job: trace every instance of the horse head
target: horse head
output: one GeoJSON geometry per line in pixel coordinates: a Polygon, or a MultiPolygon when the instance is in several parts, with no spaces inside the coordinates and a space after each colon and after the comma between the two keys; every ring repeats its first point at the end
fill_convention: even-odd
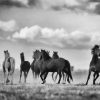
{"type": "Polygon", "coordinates": [[[100,53],[100,50],[99,45],[93,45],[95,46],[91,49],[91,53],[94,55],[98,55],[99,57],[100,53]]]}
{"type": "Polygon", "coordinates": [[[52,58],[56,59],[59,58],[58,53],[57,51],[53,51],[53,55],[52,58]]]}
{"type": "Polygon", "coordinates": [[[33,51],[33,57],[35,60],[40,58],[41,54],[42,53],[38,50],[34,50],[36,51],[33,51]]]}
{"type": "Polygon", "coordinates": [[[100,55],[100,50],[99,45],[94,45],[94,46],[91,50],[92,56],[93,54],[92,59],[90,64],[92,65],[95,65],[96,64],[98,60],[98,56],[100,55]]]}
{"type": "Polygon", "coordinates": [[[48,60],[51,59],[50,54],[49,56],[49,51],[43,50],[41,50],[42,57],[44,60],[48,60]]]}
{"type": "Polygon", "coordinates": [[[6,58],[10,57],[10,55],[8,51],[9,50],[4,50],[5,58],[6,58]]]}
{"type": "Polygon", "coordinates": [[[21,61],[25,61],[24,54],[22,51],[20,54],[21,61]]]}

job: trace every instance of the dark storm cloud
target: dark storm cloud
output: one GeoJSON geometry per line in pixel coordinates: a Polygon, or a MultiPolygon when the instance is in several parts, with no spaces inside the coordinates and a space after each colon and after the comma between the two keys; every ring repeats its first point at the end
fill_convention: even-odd
{"type": "Polygon", "coordinates": [[[89,0],[90,3],[96,3],[96,5],[94,11],[95,14],[100,14],[100,0],[89,0]]]}
{"type": "Polygon", "coordinates": [[[16,0],[17,1],[13,0],[0,0],[0,6],[9,6],[7,7],[13,6],[20,7],[24,6],[24,4],[16,0]]]}
{"type": "Polygon", "coordinates": [[[40,0],[28,0],[28,5],[33,6],[41,6],[41,4],[40,0]]]}
{"type": "Polygon", "coordinates": [[[89,2],[100,2],[100,0],[89,0],[89,2]]]}
{"type": "Polygon", "coordinates": [[[0,0],[0,6],[6,6],[10,7],[10,6],[23,7],[36,6],[40,6],[40,0],[0,0]]]}
{"type": "Polygon", "coordinates": [[[71,1],[65,0],[54,0],[53,2],[50,0],[0,0],[0,7],[5,6],[10,7],[14,6],[19,7],[31,7],[43,9],[51,9],[57,11],[67,10],[66,11],[80,12],[78,13],[82,12],[91,13],[91,12],[96,14],[100,14],[100,9],[99,11],[100,7],[100,0],[69,0],[71,1]]]}
{"type": "Polygon", "coordinates": [[[100,2],[96,7],[94,11],[96,14],[100,14],[100,2]]]}

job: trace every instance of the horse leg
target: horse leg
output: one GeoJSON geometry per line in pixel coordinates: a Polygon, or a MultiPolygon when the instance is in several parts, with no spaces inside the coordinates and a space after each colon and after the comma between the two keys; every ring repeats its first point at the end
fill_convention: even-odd
{"type": "Polygon", "coordinates": [[[6,71],[6,85],[10,80],[8,78],[9,74],[8,69],[6,71]]]}
{"type": "Polygon", "coordinates": [[[99,73],[97,73],[97,75],[95,79],[95,82],[99,76],[99,73]]]}
{"type": "Polygon", "coordinates": [[[27,72],[24,72],[24,82],[26,83],[27,72]]]}
{"type": "Polygon", "coordinates": [[[44,76],[42,75],[46,72],[41,72],[40,76],[42,81],[43,81],[42,84],[46,83],[45,82],[45,81],[42,76],[44,76]]]}
{"type": "Polygon", "coordinates": [[[90,78],[91,72],[90,68],[89,70],[88,77],[86,82],[86,86],[87,85],[90,78]]]}
{"type": "Polygon", "coordinates": [[[11,84],[13,84],[13,74],[12,72],[11,80],[11,84]]]}
{"type": "Polygon", "coordinates": [[[15,67],[15,60],[14,59],[10,61],[11,63],[11,70],[9,74],[10,74],[11,78],[11,84],[13,84],[13,78],[15,67]]]}
{"type": "Polygon", "coordinates": [[[55,80],[54,77],[53,77],[55,72],[53,72],[52,75],[53,80],[56,81],[58,74],[58,72],[55,76],[55,80]]]}
{"type": "Polygon", "coordinates": [[[19,83],[21,83],[22,71],[21,69],[20,71],[20,76],[19,83]]]}
{"type": "Polygon", "coordinates": [[[66,78],[64,74],[64,72],[62,72],[63,80],[63,84],[65,84],[66,80],[66,78]]]}
{"type": "Polygon", "coordinates": [[[66,74],[68,84],[69,82],[70,84],[70,79],[69,81],[70,75],[69,77],[70,73],[66,70],[64,71],[66,74]],[[68,73],[68,74],[67,75],[67,73],[68,73]],[[67,78],[67,76],[68,76],[68,77],[67,78]]]}
{"type": "Polygon", "coordinates": [[[60,71],[59,73],[59,78],[58,85],[60,83],[62,75],[60,71]]]}
{"type": "Polygon", "coordinates": [[[47,71],[44,77],[44,82],[47,82],[45,81],[48,74],[48,73],[47,71]]]}
{"type": "Polygon", "coordinates": [[[6,82],[6,73],[4,71],[4,85],[6,82]]]}
{"type": "Polygon", "coordinates": [[[54,73],[53,71],[52,76],[53,81],[57,80],[55,79],[54,78],[55,71],[54,73]]]}
{"type": "Polygon", "coordinates": [[[99,76],[99,73],[98,72],[94,72],[94,76],[93,74],[94,78],[93,81],[93,85],[95,85],[95,82],[99,76]],[[96,76],[96,77],[95,78],[95,76],[96,76]]]}

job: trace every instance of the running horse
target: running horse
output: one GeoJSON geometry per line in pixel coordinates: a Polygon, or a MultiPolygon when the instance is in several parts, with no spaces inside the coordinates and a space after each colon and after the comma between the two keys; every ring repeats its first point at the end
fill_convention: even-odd
{"type": "Polygon", "coordinates": [[[24,81],[26,84],[26,80],[30,67],[30,62],[29,61],[25,61],[24,53],[22,53],[24,52],[20,53],[21,62],[20,69],[20,77],[19,84],[21,82],[22,72],[24,72],[24,81]]]}
{"type": "MultiPolygon", "coordinates": [[[[66,80],[67,79],[68,83],[70,83],[69,78],[69,75],[68,77],[68,78],[67,78],[66,73],[62,72],[63,80],[64,81],[63,84],[65,84],[66,80]]],[[[58,59],[59,57],[58,52],[57,51],[53,51],[53,55],[52,58],[54,59],[58,59]]],[[[56,72],[53,72],[52,75],[52,79],[55,81],[57,78],[58,74],[57,73],[54,80],[54,73],[56,72]]]]}
{"type": "Polygon", "coordinates": [[[92,55],[92,59],[90,63],[89,71],[87,79],[86,84],[87,85],[90,78],[91,72],[94,72],[93,77],[93,83],[95,86],[95,82],[99,76],[100,70],[100,59],[97,57],[100,56],[100,50],[99,45],[95,45],[92,49],[91,52],[93,56],[92,55]]]}
{"type": "Polygon", "coordinates": [[[41,59],[42,63],[41,64],[41,72],[40,76],[44,85],[45,82],[47,81],[45,81],[47,76],[49,72],[58,72],[56,73],[60,75],[59,76],[58,85],[60,83],[62,76],[61,72],[65,72],[67,76],[67,73],[72,80],[73,80],[71,73],[70,66],[70,64],[68,60],[66,60],[63,58],[54,59],[51,57],[50,56],[47,51],[43,50],[41,50],[41,57],[42,55],[41,59]]]}
{"type": "Polygon", "coordinates": [[[4,83],[6,83],[6,84],[10,82],[11,82],[12,85],[13,83],[13,76],[15,69],[15,60],[12,56],[11,58],[10,55],[8,51],[9,50],[5,50],[4,52],[5,58],[3,62],[3,67],[4,79],[4,83]],[[9,76],[11,76],[11,80],[9,80],[9,76]]]}

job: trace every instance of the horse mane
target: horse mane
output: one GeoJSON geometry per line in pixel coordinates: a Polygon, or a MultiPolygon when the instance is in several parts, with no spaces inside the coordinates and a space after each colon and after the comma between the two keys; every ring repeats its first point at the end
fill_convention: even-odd
{"type": "Polygon", "coordinates": [[[91,52],[93,56],[91,62],[94,64],[96,64],[98,60],[98,56],[95,52],[95,50],[99,49],[99,45],[95,45],[91,50],[91,52]]]}
{"type": "Polygon", "coordinates": [[[48,51],[42,50],[41,49],[42,57],[44,60],[48,60],[51,59],[51,58],[48,51]]]}
{"type": "Polygon", "coordinates": [[[94,54],[95,52],[95,50],[99,49],[99,45],[93,45],[95,46],[91,49],[91,53],[94,54]]]}

